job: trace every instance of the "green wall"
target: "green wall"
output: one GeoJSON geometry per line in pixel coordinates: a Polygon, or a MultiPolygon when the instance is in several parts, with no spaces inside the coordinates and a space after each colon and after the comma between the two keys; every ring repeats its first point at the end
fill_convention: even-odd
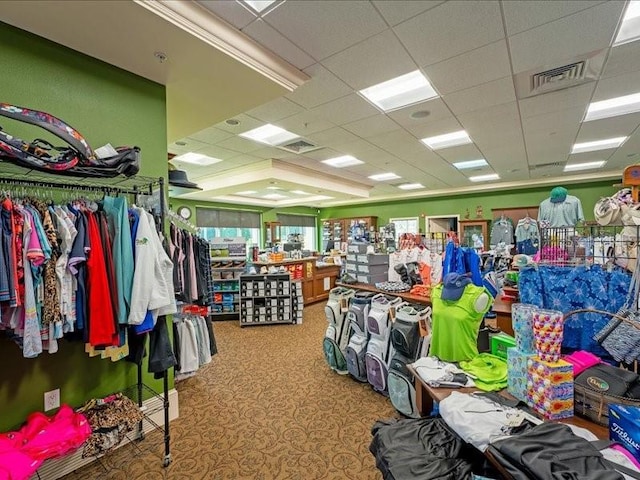
{"type": "MultiPolygon", "coordinates": [[[[385,225],[392,217],[416,217],[459,214],[462,220],[468,208],[472,218],[476,218],[476,207],[481,206],[483,210],[483,218],[488,219],[493,219],[491,209],[498,208],[536,206],[543,200],[548,197],[552,187],[539,187],[526,189],[478,193],[440,197],[413,198],[404,200],[377,203],[373,202],[347,206],[322,208],[320,212],[320,219],[365,216],[378,216],[378,225],[385,225]]],[[[586,219],[593,220],[593,206],[600,197],[613,194],[616,190],[612,185],[614,181],[602,181],[585,184],[576,184],[567,186],[570,195],[574,195],[581,200],[586,219]]],[[[425,227],[421,220],[421,228],[425,227]]]]}
{"type": "MultiPolygon", "coordinates": [[[[95,149],[109,142],[115,145],[139,145],[142,153],[141,175],[157,177],[167,175],[165,90],[163,86],[0,22],[0,101],[48,112],[64,120],[80,131],[95,149]]],[[[84,345],[61,340],[59,353],[53,354],[44,353],[35,359],[23,359],[20,348],[0,334],[0,363],[3,367],[0,377],[0,432],[15,427],[21,423],[30,412],[43,409],[43,393],[54,388],[61,388],[61,401],[77,407],[91,397],[103,396],[136,382],[136,370],[134,366],[123,361],[116,362],[88,357],[84,352],[84,345]]],[[[23,126],[0,117],[0,123],[9,133],[23,135],[23,126]]],[[[160,390],[163,382],[153,380],[152,375],[145,375],[145,382],[160,390]]],[[[42,129],[24,136],[29,139],[42,134],[42,129]]],[[[4,167],[0,164],[0,177],[4,167]]]]}

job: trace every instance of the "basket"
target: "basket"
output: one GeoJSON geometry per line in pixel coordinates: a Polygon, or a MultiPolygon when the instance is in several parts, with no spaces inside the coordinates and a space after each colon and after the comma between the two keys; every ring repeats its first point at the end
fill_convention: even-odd
{"type": "Polygon", "coordinates": [[[584,417],[600,425],[607,427],[609,426],[609,406],[613,404],[637,407],[640,407],[640,400],[636,400],[628,398],[604,394],[588,388],[584,386],[574,383],[574,414],[584,417]]]}

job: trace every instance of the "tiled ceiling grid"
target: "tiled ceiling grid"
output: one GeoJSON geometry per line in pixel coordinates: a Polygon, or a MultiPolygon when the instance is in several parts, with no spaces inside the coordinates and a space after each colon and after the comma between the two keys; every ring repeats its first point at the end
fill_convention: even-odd
{"type": "Polygon", "coordinates": [[[636,160],[640,145],[640,113],[581,123],[589,102],[634,93],[640,89],[640,41],[611,48],[626,1],[411,1],[391,0],[355,1],[310,1],[286,0],[261,17],[237,2],[200,0],[200,4],[308,74],[312,80],[287,95],[234,117],[239,125],[218,124],[184,139],[185,145],[170,144],[170,151],[177,154],[194,151],[224,160],[207,168],[182,165],[197,182],[223,171],[274,158],[324,173],[328,168],[319,161],[349,153],[366,163],[329,172],[347,179],[372,185],[371,197],[405,194],[396,185],[406,182],[420,182],[428,189],[470,187],[467,176],[498,172],[503,182],[560,177],[566,161],[608,160],[606,170],[619,169],[636,160]],[[605,49],[608,59],[597,81],[555,92],[517,100],[513,77],[519,73],[564,65],[576,57],[605,49]],[[384,114],[359,95],[359,90],[420,68],[441,97],[384,114]],[[235,136],[269,122],[297,134],[324,148],[301,156],[235,136]],[[465,129],[474,143],[432,152],[418,139],[465,129]],[[569,155],[573,143],[624,135],[631,136],[621,148],[574,155],[569,155]],[[450,164],[485,157],[488,166],[461,172],[450,164]],[[403,179],[377,183],[366,177],[390,170],[403,179]],[[411,113],[427,110],[428,116],[414,119],[411,113]]]}

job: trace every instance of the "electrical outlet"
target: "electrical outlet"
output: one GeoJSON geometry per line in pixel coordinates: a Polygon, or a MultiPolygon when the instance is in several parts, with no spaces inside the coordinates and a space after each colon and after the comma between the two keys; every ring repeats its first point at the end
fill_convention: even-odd
{"type": "Polygon", "coordinates": [[[44,393],[44,412],[49,411],[60,407],[60,389],[54,389],[56,390],[49,391],[44,393]]]}

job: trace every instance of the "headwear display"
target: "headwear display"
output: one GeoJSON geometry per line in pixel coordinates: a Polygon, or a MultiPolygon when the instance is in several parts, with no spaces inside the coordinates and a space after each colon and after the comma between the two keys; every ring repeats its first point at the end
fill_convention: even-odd
{"type": "Polygon", "coordinates": [[[564,202],[567,196],[568,192],[566,188],[557,186],[559,187],[554,187],[551,191],[550,197],[550,201],[553,203],[560,203],[564,202]]]}
{"type": "Polygon", "coordinates": [[[620,222],[622,214],[621,205],[612,197],[606,197],[597,201],[594,207],[594,217],[599,225],[605,225],[616,224],[620,222]]]}
{"type": "Polygon", "coordinates": [[[452,272],[445,275],[443,282],[443,289],[441,299],[449,301],[454,301],[459,300],[466,286],[472,283],[471,278],[468,276],[452,272]]]}
{"type": "Polygon", "coordinates": [[[170,170],[168,173],[168,183],[173,186],[192,189],[203,190],[197,184],[189,181],[186,172],[182,170],[170,170]]]}
{"type": "Polygon", "coordinates": [[[532,257],[528,255],[524,254],[516,254],[518,255],[514,255],[512,262],[512,267],[525,268],[523,267],[535,265],[535,263],[532,257]]]}

